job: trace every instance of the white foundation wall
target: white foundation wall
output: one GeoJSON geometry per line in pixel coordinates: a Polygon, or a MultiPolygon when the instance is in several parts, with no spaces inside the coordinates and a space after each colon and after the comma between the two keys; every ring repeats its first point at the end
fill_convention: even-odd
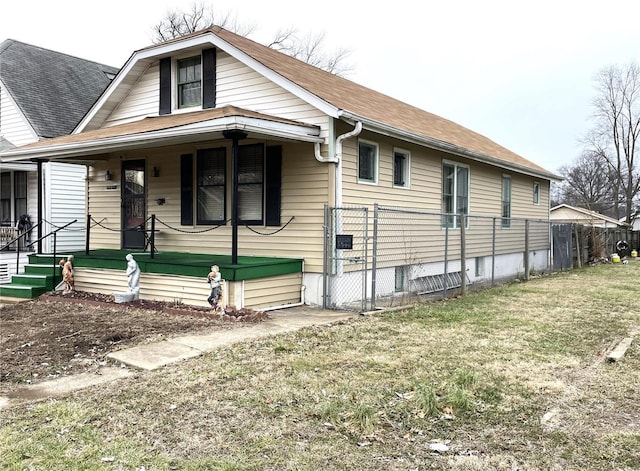
{"type": "MultiPolygon", "coordinates": [[[[492,256],[466,258],[466,271],[468,284],[480,283],[486,285],[491,283],[492,277],[496,282],[525,277],[524,253],[513,253],[511,254],[496,255],[492,262],[492,256]]],[[[375,282],[376,297],[385,297],[408,291],[412,281],[421,278],[445,274],[445,261],[413,265],[405,265],[402,270],[396,270],[396,266],[377,269],[375,282]],[[405,280],[397,280],[395,276],[403,276],[405,280]],[[399,275],[399,271],[403,271],[404,275],[399,275]]],[[[343,273],[339,278],[334,276],[330,281],[329,286],[330,293],[329,300],[329,306],[337,306],[359,302],[363,296],[370,300],[373,283],[371,269],[364,273],[360,270],[343,273]]],[[[313,304],[322,305],[323,282],[320,274],[307,274],[305,276],[307,304],[313,304]]],[[[550,264],[549,252],[543,250],[529,251],[529,266],[530,274],[546,272],[549,268],[550,264]]],[[[446,262],[446,273],[450,274],[461,271],[461,263],[459,259],[446,262]]]]}

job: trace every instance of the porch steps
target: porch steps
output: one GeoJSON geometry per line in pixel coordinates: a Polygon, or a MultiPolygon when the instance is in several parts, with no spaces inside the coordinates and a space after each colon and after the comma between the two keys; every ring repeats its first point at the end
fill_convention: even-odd
{"type": "MultiPolygon", "coordinates": [[[[0,298],[10,298],[33,299],[45,293],[54,289],[54,282],[53,269],[52,265],[36,264],[30,263],[24,266],[24,274],[12,275],[10,284],[0,285],[0,298]]],[[[39,259],[35,259],[30,256],[30,261],[39,259]]],[[[59,276],[59,269],[55,275],[59,276]]]]}
{"type": "Polygon", "coordinates": [[[0,285],[0,298],[4,298],[7,297],[12,298],[33,299],[50,290],[50,289],[43,287],[23,285],[19,285],[11,283],[10,284],[0,285]]]}

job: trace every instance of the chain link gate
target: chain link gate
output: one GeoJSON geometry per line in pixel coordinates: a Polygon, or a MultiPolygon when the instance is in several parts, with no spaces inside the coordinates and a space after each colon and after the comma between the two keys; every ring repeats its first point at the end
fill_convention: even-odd
{"type": "Polygon", "coordinates": [[[344,309],[362,312],[367,310],[369,284],[368,275],[370,255],[369,236],[369,228],[370,220],[369,209],[365,207],[352,207],[332,208],[325,204],[324,225],[323,290],[323,309],[344,309]]]}

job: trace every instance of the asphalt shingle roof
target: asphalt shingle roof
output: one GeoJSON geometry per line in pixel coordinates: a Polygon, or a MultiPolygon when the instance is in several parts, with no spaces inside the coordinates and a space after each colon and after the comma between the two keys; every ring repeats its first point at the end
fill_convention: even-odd
{"type": "Polygon", "coordinates": [[[50,138],[69,134],[102,93],[118,70],[117,68],[9,39],[0,43],[0,78],[22,112],[40,138],[50,138]]]}
{"type": "MultiPolygon", "coordinates": [[[[337,108],[403,132],[407,132],[453,146],[466,151],[520,166],[554,177],[552,173],[535,163],[498,144],[487,137],[454,122],[381,93],[339,76],[335,75],[220,27],[214,26],[208,29],[196,32],[186,36],[167,41],[169,43],[204,34],[213,33],[273,71],[337,108]]],[[[153,49],[156,45],[144,49],[153,49]]]]}

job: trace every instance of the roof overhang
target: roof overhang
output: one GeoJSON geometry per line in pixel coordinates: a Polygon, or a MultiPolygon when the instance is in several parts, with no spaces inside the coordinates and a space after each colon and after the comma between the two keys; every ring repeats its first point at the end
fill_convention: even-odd
{"type": "Polygon", "coordinates": [[[476,152],[439,140],[427,137],[389,126],[343,110],[339,114],[342,119],[351,122],[360,121],[366,129],[394,138],[398,138],[411,143],[451,154],[502,168],[508,170],[535,177],[558,182],[562,181],[563,177],[547,172],[538,172],[534,169],[476,152]]]}
{"type": "Polygon", "coordinates": [[[0,170],[5,171],[24,171],[31,172],[37,170],[37,165],[33,163],[26,163],[22,162],[16,163],[9,163],[4,161],[0,163],[0,170]]]}
{"type": "Polygon", "coordinates": [[[302,123],[298,124],[280,122],[267,119],[243,116],[226,116],[218,118],[149,131],[92,138],[89,131],[89,138],[83,139],[82,134],[72,135],[76,140],[54,139],[48,144],[44,141],[35,145],[26,146],[0,152],[0,158],[5,162],[36,159],[55,160],[89,156],[134,149],[139,149],[223,139],[223,132],[227,130],[240,130],[248,134],[248,138],[259,139],[275,139],[314,143],[322,141],[319,127],[302,123]]]}

